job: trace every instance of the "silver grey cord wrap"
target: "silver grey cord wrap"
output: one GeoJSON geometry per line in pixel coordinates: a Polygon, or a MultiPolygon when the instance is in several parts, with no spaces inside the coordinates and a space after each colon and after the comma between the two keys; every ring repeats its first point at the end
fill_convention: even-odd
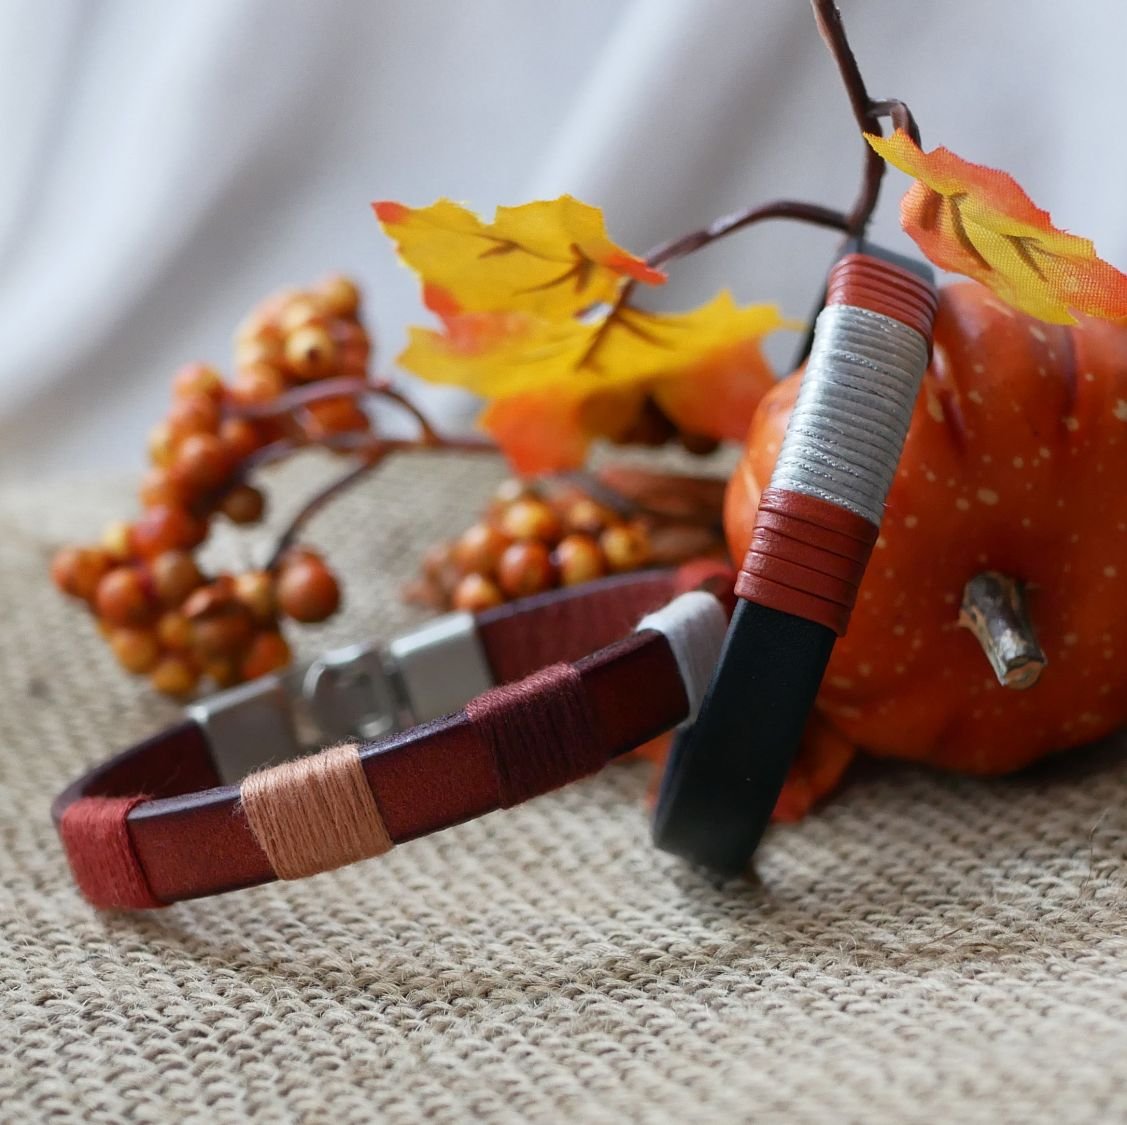
{"type": "Polygon", "coordinates": [[[771,488],[793,490],[838,504],[876,525],[881,523],[885,501],[894,477],[928,359],[928,344],[918,332],[891,317],[855,306],[830,305],[817,318],[812,349],[770,483],[771,488]]]}

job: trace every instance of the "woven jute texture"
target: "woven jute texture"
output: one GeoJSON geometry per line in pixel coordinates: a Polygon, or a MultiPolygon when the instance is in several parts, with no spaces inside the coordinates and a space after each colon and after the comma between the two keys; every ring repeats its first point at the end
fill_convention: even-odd
{"type": "MultiPolygon", "coordinates": [[[[134,916],[95,914],[75,894],[47,815],[51,795],[77,772],[174,717],[176,710],[115,669],[91,623],[50,588],[44,572],[54,544],[96,535],[103,520],[132,510],[122,482],[22,489],[0,500],[0,989],[0,1119],[5,1121],[287,1122],[1108,1121],[1127,1120],[1127,746],[1115,743],[1080,752],[1019,778],[986,783],[889,764],[866,766],[819,815],[770,835],[758,861],[758,880],[717,885],[650,849],[644,805],[645,767],[626,764],[571,789],[403,847],[340,872],[134,916]]],[[[419,616],[396,599],[424,544],[464,526],[501,472],[495,462],[402,457],[319,519],[309,533],[340,563],[348,585],[348,610],[330,626],[303,634],[304,649],[391,632],[419,616]]],[[[312,461],[288,472],[287,495],[323,480],[326,466],[312,461]]],[[[250,558],[263,541],[230,536],[216,550],[250,558]]]]}

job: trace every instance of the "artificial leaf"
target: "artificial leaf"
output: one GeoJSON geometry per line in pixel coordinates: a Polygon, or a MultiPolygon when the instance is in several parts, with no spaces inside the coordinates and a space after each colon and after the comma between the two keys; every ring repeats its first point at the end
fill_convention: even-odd
{"type": "Polygon", "coordinates": [[[459,385],[492,400],[480,419],[522,473],[548,471],[581,465],[588,443],[598,436],[625,441],[651,397],[663,414],[682,431],[718,439],[742,439],[760,398],[774,381],[759,346],[763,335],[785,324],[773,306],[738,306],[726,291],[701,308],[682,314],[651,313],[625,305],[582,320],[547,321],[520,313],[473,313],[444,318],[444,332],[414,328],[399,364],[428,380],[459,385]]]}
{"type": "Polygon", "coordinates": [[[1005,172],[968,162],[943,147],[924,153],[904,130],[899,129],[888,139],[866,134],[867,141],[881,157],[916,179],[901,203],[901,224],[931,261],[942,268],[962,273],[986,284],[1011,306],[1051,323],[1076,324],[1075,312],[1115,320],[1127,317],[1127,277],[1096,255],[1092,241],[1054,228],[1048,213],[1035,205],[1014,179],[1005,172]]]}
{"type": "Polygon", "coordinates": [[[393,202],[379,202],[372,205],[386,233],[395,241],[401,259],[423,279],[426,306],[443,317],[476,312],[526,312],[546,318],[572,315],[600,303],[613,301],[627,281],[662,284],[666,276],[609,240],[601,210],[566,195],[556,199],[497,209],[493,223],[485,223],[467,209],[446,199],[420,209],[393,202]]]}
{"type": "Polygon", "coordinates": [[[644,383],[691,370],[707,358],[742,341],[758,339],[784,323],[774,305],[737,306],[729,292],[723,291],[705,305],[688,313],[655,313],[628,306],[602,310],[596,315],[553,322],[522,313],[472,313],[443,318],[444,332],[412,327],[407,348],[398,359],[401,366],[430,381],[458,385],[488,398],[502,398],[522,393],[552,389],[583,395],[644,383]]]}

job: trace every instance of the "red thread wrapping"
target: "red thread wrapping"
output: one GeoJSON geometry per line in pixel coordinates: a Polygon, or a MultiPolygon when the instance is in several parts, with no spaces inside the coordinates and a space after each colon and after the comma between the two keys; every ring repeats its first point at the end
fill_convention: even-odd
{"type": "Polygon", "coordinates": [[[863,308],[894,318],[917,332],[927,341],[930,349],[933,324],[938,302],[938,294],[933,284],[912,272],[884,260],[860,253],[843,256],[834,266],[828,278],[826,305],[840,304],[863,308]]]}
{"type": "Polygon", "coordinates": [[[823,499],[787,490],[767,488],[762,495],[752,540],[736,583],[736,593],[742,598],[825,625],[840,636],[844,634],[879,529],[861,517],[823,499]]]}
{"type": "Polygon", "coordinates": [[[570,664],[555,664],[517,682],[493,689],[468,703],[465,712],[491,750],[497,774],[500,807],[509,807],[601,769],[607,760],[578,671],[570,664]]]}
{"type": "Polygon", "coordinates": [[[98,909],[141,909],[159,907],[165,905],[154,896],[134,850],[127,822],[128,811],[148,798],[141,796],[123,798],[84,797],[75,801],[63,812],[59,825],[59,831],[75,881],[86,899],[98,909]]]}

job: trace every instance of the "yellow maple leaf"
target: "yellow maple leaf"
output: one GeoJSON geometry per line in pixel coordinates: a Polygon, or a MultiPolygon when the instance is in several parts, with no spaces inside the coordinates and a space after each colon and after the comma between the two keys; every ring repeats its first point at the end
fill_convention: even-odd
{"type": "Polygon", "coordinates": [[[598,303],[613,301],[629,280],[661,285],[666,275],[612,242],[607,234],[601,210],[566,195],[556,199],[497,209],[493,223],[484,223],[467,208],[445,199],[426,207],[413,208],[392,201],[372,204],[385,232],[395,241],[401,259],[422,277],[426,306],[444,317],[466,312],[521,311],[544,317],[569,316],[598,303]]]}
{"type": "Polygon", "coordinates": [[[761,337],[785,323],[773,305],[738,306],[726,290],[702,307],[687,313],[654,313],[628,306],[600,310],[597,315],[551,321],[523,312],[464,313],[443,318],[443,331],[412,328],[408,346],[399,358],[400,365],[427,380],[461,386],[493,401],[480,419],[523,473],[576,466],[593,437],[623,438],[650,396],[669,419],[688,432],[714,438],[742,438],[760,398],[774,381],[760,348],[761,337]]]}
{"type": "Polygon", "coordinates": [[[1115,320],[1127,317],[1127,277],[1096,255],[1092,241],[1054,228],[1048,213],[1035,205],[1016,181],[1005,172],[969,162],[941,147],[924,153],[903,129],[886,138],[865,134],[867,142],[887,161],[916,179],[901,203],[901,224],[927,257],[938,266],[980,280],[1012,306],[1050,323],[1076,324],[1075,312],[1115,320]]]}

